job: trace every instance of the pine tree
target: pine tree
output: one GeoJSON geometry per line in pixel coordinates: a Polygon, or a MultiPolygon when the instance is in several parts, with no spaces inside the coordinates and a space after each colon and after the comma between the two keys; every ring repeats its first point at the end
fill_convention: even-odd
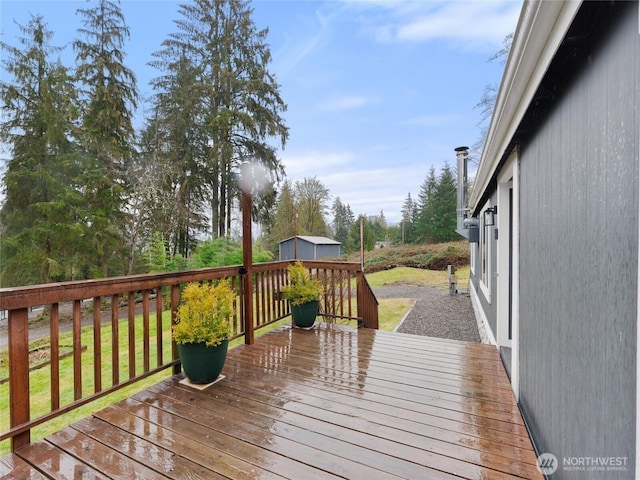
{"type": "Polygon", "coordinates": [[[402,219],[401,220],[401,237],[400,241],[403,243],[413,243],[415,239],[415,228],[414,221],[417,216],[417,205],[413,200],[409,191],[402,207],[401,212],[402,219]]]}
{"type": "Polygon", "coordinates": [[[178,253],[187,258],[196,244],[195,240],[200,234],[209,231],[205,213],[209,196],[205,172],[207,155],[206,132],[199,120],[203,115],[199,96],[191,94],[199,72],[183,51],[171,66],[171,73],[153,80],[154,88],[159,92],[153,99],[152,115],[146,121],[142,136],[143,159],[147,168],[152,168],[159,184],[158,189],[162,193],[153,204],[147,207],[152,211],[155,230],[161,232],[168,242],[170,252],[174,255],[178,253]]]}
{"type": "Polygon", "coordinates": [[[421,186],[418,198],[417,218],[414,224],[416,237],[414,238],[418,242],[423,242],[432,243],[434,240],[434,219],[436,215],[435,206],[433,201],[435,192],[438,184],[438,180],[435,173],[435,167],[431,166],[428,174],[421,186]]]}
{"type": "Polygon", "coordinates": [[[332,211],[334,216],[334,220],[333,224],[334,234],[333,238],[343,245],[346,245],[348,240],[349,232],[354,222],[353,214],[349,205],[341,202],[339,197],[336,198],[332,207],[332,211]]]}
{"type": "Polygon", "coordinates": [[[278,248],[279,242],[295,235],[296,227],[296,207],[293,189],[290,182],[288,180],[283,183],[276,202],[273,226],[267,234],[267,245],[270,251],[274,253],[278,253],[278,248]]]}
{"type": "Polygon", "coordinates": [[[382,211],[379,216],[373,216],[368,219],[369,227],[373,235],[374,241],[386,241],[387,227],[386,220],[382,211]]]}
{"type": "Polygon", "coordinates": [[[129,31],[118,3],[107,0],[99,0],[95,7],[78,10],[83,26],[78,31],[81,38],[74,41],[77,65],[76,76],[85,89],[81,142],[84,156],[84,172],[81,179],[87,204],[86,215],[87,233],[82,237],[87,239],[95,254],[96,264],[92,276],[103,276],[124,272],[122,245],[126,244],[123,223],[125,198],[128,192],[128,179],[126,174],[133,154],[134,129],[132,125],[132,116],[137,104],[136,78],[133,72],[124,63],[124,43],[129,37],[129,31]]]}
{"type": "MultiPolygon", "coordinates": [[[[243,0],[196,0],[191,4],[180,5],[181,20],[176,21],[179,31],[170,35],[162,44],[163,49],[155,54],[157,60],[151,63],[164,73],[155,83],[159,106],[167,98],[176,105],[192,104],[192,109],[177,111],[177,118],[166,127],[195,133],[197,137],[191,145],[192,176],[209,190],[212,236],[224,236],[231,225],[233,197],[239,195],[235,171],[242,160],[251,158],[265,166],[271,181],[278,181],[284,172],[274,148],[266,142],[275,136],[283,147],[289,133],[281,115],[287,108],[280,95],[278,83],[268,69],[271,59],[270,49],[266,43],[267,30],[257,30],[252,20],[252,11],[243,0]],[[183,85],[188,89],[188,98],[182,96],[176,102],[175,91],[167,88],[174,84],[185,60],[192,70],[192,81],[183,85]]],[[[273,189],[269,189],[260,203],[276,201],[273,189]]],[[[182,152],[177,151],[175,157],[182,158],[182,152]]]]}
{"type": "Polygon", "coordinates": [[[458,238],[455,232],[457,219],[456,212],[456,200],[457,189],[455,175],[446,161],[440,172],[437,185],[431,199],[433,210],[432,229],[433,241],[438,242],[449,241],[458,238]]]}
{"type": "Polygon", "coordinates": [[[374,233],[371,229],[370,223],[364,215],[359,215],[350,230],[346,251],[349,253],[359,251],[361,244],[361,225],[363,232],[362,231],[363,247],[365,251],[369,251],[373,250],[375,243],[374,233]]]}
{"type": "Polygon", "coordinates": [[[41,16],[33,16],[26,26],[19,26],[24,36],[18,39],[20,46],[15,48],[1,41],[0,46],[6,53],[2,63],[4,70],[13,78],[12,82],[0,81],[0,96],[3,106],[3,120],[0,126],[0,141],[10,147],[11,153],[3,180],[5,199],[0,212],[0,266],[1,270],[0,283],[3,287],[82,278],[81,252],[75,246],[75,240],[80,234],[78,209],[82,201],[81,192],[74,187],[73,179],[78,175],[79,169],[73,137],[76,118],[76,91],[67,69],[58,61],[53,62],[48,58],[60,50],[48,44],[54,35],[48,30],[41,16]]]}

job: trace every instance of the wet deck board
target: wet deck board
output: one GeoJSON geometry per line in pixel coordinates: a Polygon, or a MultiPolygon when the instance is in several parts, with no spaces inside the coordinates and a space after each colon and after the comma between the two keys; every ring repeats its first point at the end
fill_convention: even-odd
{"type": "Polygon", "coordinates": [[[227,378],[201,391],[179,383],[180,377],[173,377],[2,459],[0,470],[7,478],[250,479],[334,479],[338,478],[359,479],[543,478],[537,469],[535,455],[495,347],[364,329],[359,330],[321,324],[311,331],[283,328],[262,336],[251,346],[241,346],[230,350],[223,373],[227,378]]]}

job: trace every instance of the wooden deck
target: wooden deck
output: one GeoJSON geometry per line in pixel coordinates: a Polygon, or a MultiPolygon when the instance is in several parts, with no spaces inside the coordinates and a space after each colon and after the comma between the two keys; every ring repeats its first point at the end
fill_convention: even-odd
{"type": "Polygon", "coordinates": [[[536,467],[536,458],[497,351],[492,346],[321,324],[309,331],[285,327],[260,337],[253,346],[239,346],[229,352],[223,380],[201,391],[181,384],[176,376],[1,459],[0,478],[29,478],[216,479],[220,478],[241,479],[416,479],[465,478],[473,479],[542,478],[536,467]]]}

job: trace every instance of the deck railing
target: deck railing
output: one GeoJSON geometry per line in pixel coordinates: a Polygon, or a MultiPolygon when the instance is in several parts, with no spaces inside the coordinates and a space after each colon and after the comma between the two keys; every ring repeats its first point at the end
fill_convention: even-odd
{"type": "MultiPolygon", "coordinates": [[[[0,310],[8,311],[8,355],[10,422],[9,429],[0,434],[0,442],[12,438],[12,451],[31,441],[31,428],[170,367],[178,374],[180,367],[176,345],[171,339],[171,326],[175,321],[182,285],[193,282],[210,282],[226,278],[237,293],[234,314],[230,319],[234,339],[244,337],[245,343],[251,343],[254,331],[290,316],[289,304],[278,294],[287,281],[287,262],[270,262],[252,265],[251,302],[245,302],[244,268],[238,266],[70,282],[0,289],[0,310]],[[49,338],[49,367],[30,371],[30,328],[49,338]],[[37,382],[48,381],[50,393],[47,407],[31,395],[30,383],[38,374],[37,382]],[[34,319],[33,309],[39,310],[38,327],[30,326],[34,319]],[[61,376],[62,362],[71,362],[64,370],[70,374],[61,376]],[[251,312],[245,312],[245,305],[252,305],[251,312]],[[67,353],[71,360],[60,360],[67,353]]],[[[328,321],[343,319],[357,322],[358,326],[377,328],[378,319],[377,302],[358,263],[310,261],[304,264],[326,286],[321,301],[321,314],[328,321]]]]}

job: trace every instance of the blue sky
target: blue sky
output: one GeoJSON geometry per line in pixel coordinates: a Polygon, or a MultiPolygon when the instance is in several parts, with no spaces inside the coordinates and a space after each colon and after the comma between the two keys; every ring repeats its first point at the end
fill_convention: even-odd
{"type": "MultiPolygon", "coordinates": [[[[445,161],[455,168],[455,146],[475,144],[479,137],[479,109],[474,109],[486,84],[499,84],[503,68],[499,62],[488,62],[488,58],[499,50],[505,35],[515,30],[521,6],[521,1],[481,0],[464,1],[354,0],[310,1],[304,0],[253,0],[254,21],[258,28],[269,27],[268,41],[273,57],[271,68],[281,86],[281,94],[288,107],[285,118],[290,130],[290,138],[285,150],[280,152],[289,179],[293,181],[316,177],[329,189],[332,197],[350,205],[354,214],[376,215],[383,211],[389,223],[398,223],[402,205],[409,192],[415,198],[432,164],[438,172],[445,161]]],[[[180,2],[172,0],[122,0],[121,6],[132,35],[127,47],[127,64],[137,74],[139,91],[144,97],[153,93],[147,83],[159,73],[146,64],[168,34],[177,31],[173,23],[180,2]]],[[[2,0],[0,7],[2,40],[14,46],[17,32],[15,21],[26,26],[32,12],[42,14],[54,36],[51,44],[63,46],[75,38],[80,19],[75,11],[88,5],[83,0],[2,0]]],[[[70,48],[62,62],[72,67],[74,58],[70,48]]],[[[142,122],[144,105],[142,101],[137,117],[142,122]]]]}

